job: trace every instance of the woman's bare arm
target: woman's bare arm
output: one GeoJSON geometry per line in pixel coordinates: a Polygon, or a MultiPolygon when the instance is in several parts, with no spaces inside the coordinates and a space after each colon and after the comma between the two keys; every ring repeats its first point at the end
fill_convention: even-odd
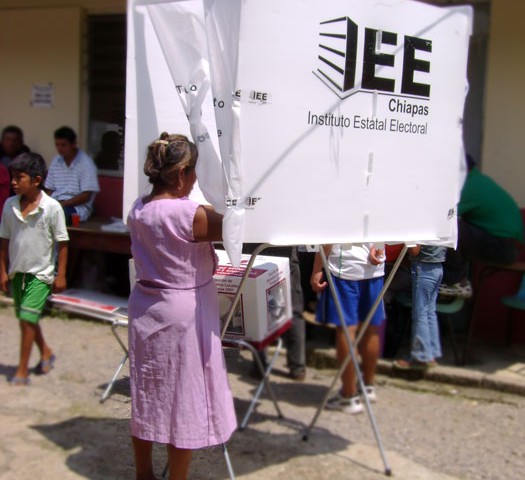
{"type": "Polygon", "coordinates": [[[195,241],[222,241],[222,224],[223,216],[215,211],[212,206],[204,206],[202,205],[197,208],[193,223],[193,235],[195,241]]]}

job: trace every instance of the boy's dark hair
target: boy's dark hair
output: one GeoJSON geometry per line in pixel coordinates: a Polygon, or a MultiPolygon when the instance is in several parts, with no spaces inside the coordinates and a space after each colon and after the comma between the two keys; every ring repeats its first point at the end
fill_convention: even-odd
{"type": "Polygon", "coordinates": [[[58,128],[54,133],[54,138],[57,139],[63,139],[67,140],[71,143],[75,143],[77,139],[76,133],[75,132],[72,128],[65,126],[58,128]]]}
{"type": "Polygon", "coordinates": [[[11,172],[21,172],[27,174],[33,179],[38,176],[40,176],[42,180],[39,186],[40,189],[44,189],[44,184],[47,174],[47,166],[45,161],[41,155],[36,153],[22,153],[15,158],[9,167],[11,172]]]}
{"type": "Polygon", "coordinates": [[[13,125],[9,125],[4,128],[1,135],[2,137],[7,134],[15,134],[19,137],[22,142],[24,138],[24,137],[22,129],[20,127],[13,125]]]}

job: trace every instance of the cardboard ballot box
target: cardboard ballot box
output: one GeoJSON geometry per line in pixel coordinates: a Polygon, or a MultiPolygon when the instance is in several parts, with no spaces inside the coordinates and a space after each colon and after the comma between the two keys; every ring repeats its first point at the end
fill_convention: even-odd
{"type": "MultiPolygon", "coordinates": [[[[256,344],[264,345],[268,339],[272,338],[289,328],[292,316],[289,262],[288,258],[258,255],[252,269],[244,285],[242,293],[229,326],[226,332],[226,338],[241,338],[256,344]]],[[[233,267],[224,251],[218,250],[219,264],[214,277],[219,295],[221,325],[223,325],[249,260],[250,255],[242,255],[241,267],[233,267]]]]}

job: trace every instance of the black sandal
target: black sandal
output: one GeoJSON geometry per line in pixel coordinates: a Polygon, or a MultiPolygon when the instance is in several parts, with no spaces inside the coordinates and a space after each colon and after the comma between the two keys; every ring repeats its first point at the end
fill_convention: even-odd
{"type": "Polygon", "coordinates": [[[13,376],[8,381],[8,383],[12,386],[26,386],[30,385],[30,381],[31,382],[29,377],[25,377],[13,376]]]}
{"type": "Polygon", "coordinates": [[[56,357],[53,353],[50,358],[46,360],[42,360],[36,365],[34,369],[34,373],[38,375],[44,375],[48,373],[54,368],[54,364],[56,360],[56,357]]]}

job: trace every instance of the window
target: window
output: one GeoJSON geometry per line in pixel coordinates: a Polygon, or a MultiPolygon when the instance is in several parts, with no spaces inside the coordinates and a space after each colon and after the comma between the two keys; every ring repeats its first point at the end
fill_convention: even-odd
{"type": "Polygon", "coordinates": [[[89,125],[88,150],[97,165],[100,173],[109,175],[122,176],[123,168],[123,148],[125,113],[126,53],[126,15],[98,15],[89,17],[88,21],[87,42],[87,74],[89,125]]]}

